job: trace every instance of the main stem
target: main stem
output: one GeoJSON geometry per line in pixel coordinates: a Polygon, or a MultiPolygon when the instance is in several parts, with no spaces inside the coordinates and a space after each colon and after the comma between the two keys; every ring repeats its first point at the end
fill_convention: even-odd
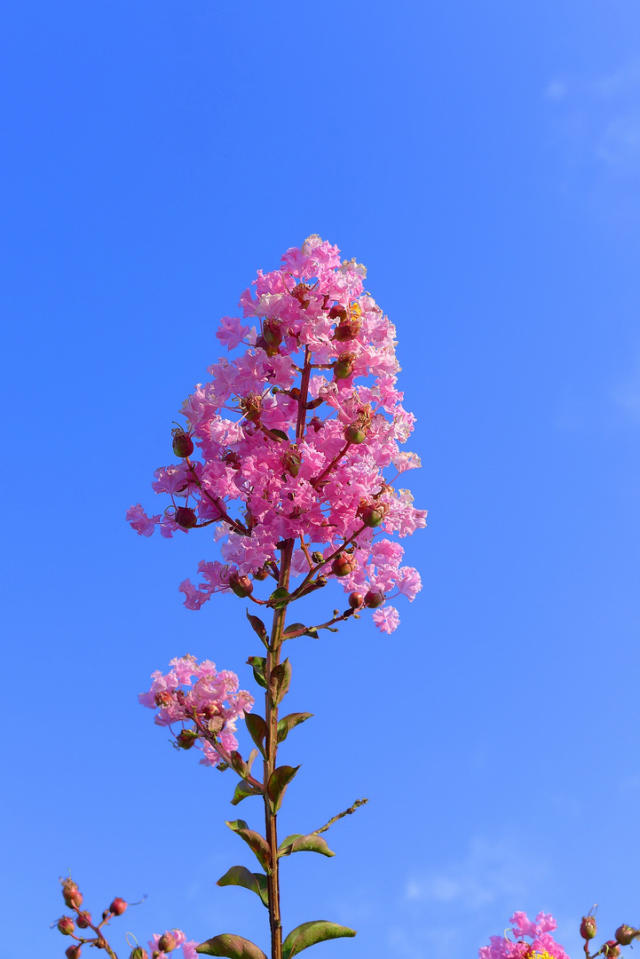
{"type": "MultiPolygon", "coordinates": [[[[267,652],[265,674],[267,688],[265,695],[266,708],[265,719],[267,727],[266,748],[266,758],[264,764],[264,784],[268,783],[271,775],[276,767],[277,745],[278,706],[272,701],[271,684],[271,675],[275,667],[279,664],[286,613],[286,607],[274,611],[270,643],[270,647],[267,652]]],[[[278,850],[277,829],[277,814],[273,811],[268,793],[266,789],[264,795],[266,838],[269,845],[270,855],[269,871],[267,876],[270,926],[271,936],[271,959],[282,959],[282,927],[280,909],[278,850]]],[[[294,540],[286,540],[281,551],[279,586],[288,589],[294,540]]]]}
{"type": "MultiPolygon", "coordinates": [[[[265,699],[265,720],[267,728],[266,747],[266,758],[264,764],[264,783],[266,787],[276,766],[278,741],[277,737],[278,715],[278,705],[273,702],[271,690],[271,675],[274,668],[279,665],[287,607],[274,610],[272,628],[265,669],[266,688],[265,699]]],[[[265,787],[264,796],[266,837],[269,846],[270,860],[267,878],[271,943],[271,959],[282,959],[282,927],[280,905],[277,826],[277,815],[272,809],[268,791],[265,787]]],[[[311,369],[311,352],[306,346],[298,403],[298,412],[296,426],[296,441],[301,440],[304,434],[306,419],[306,407],[311,369]]],[[[282,545],[278,587],[289,590],[291,564],[295,541],[289,538],[282,545]]]]}

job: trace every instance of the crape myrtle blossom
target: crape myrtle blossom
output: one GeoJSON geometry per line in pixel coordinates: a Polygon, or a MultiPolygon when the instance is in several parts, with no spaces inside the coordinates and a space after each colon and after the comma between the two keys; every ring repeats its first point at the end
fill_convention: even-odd
{"type": "Polygon", "coordinates": [[[502,936],[491,936],[490,945],[480,948],[478,955],[480,959],[569,959],[567,953],[555,940],[551,934],[557,925],[556,921],[551,915],[540,912],[534,921],[530,920],[524,912],[518,911],[510,917],[511,928],[502,936]]]}
{"type": "Polygon", "coordinates": [[[218,672],[214,663],[206,660],[199,663],[192,655],[171,659],[169,673],[153,672],[151,688],[137,697],[142,705],[157,710],[155,721],[158,725],[172,727],[180,723],[181,729],[176,735],[176,744],[182,748],[189,748],[198,744],[204,753],[201,762],[206,765],[216,765],[227,760],[230,753],[237,749],[236,720],[251,710],[255,700],[248,691],[238,689],[239,682],[236,674],[226,670],[218,672]]]}
{"type": "MultiPolygon", "coordinates": [[[[209,367],[210,380],[198,385],[182,406],[186,426],[174,430],[173,448],[179,462],[157,470],[153,487],[168,503],[163,512],[148,516],[139,504],[128,511],[128,520],[140,535],[149,536],[156,526],[168,538],[176,531],[210,526],[222,558],[202,561],[198,570],[202,578],[197,585],[186,579],[180,586],[187,608],[198,609],[216,592],[232,590],[238,578],[264,579],[277,576],[279,543],[295,541],[290,592],[295,600],[298,587],[318,588],[329,579],[341,579],[345,591],[378,591],[414,599],[421,585],[417,571],[401,563],[403,548],[388,536],[402,538],[426,525],[426,511],[415,508],[410,492],[393,486],[398,476],[421,465],[418,456],[400,449],[412,432],[416,418],[402,406],[403,395],[396,387],[395,328],[363,286],[365,268],[351,260],[341,263],[337,248],[313,235],[298,248],[288,250],[279,269],[259,275],[239,299],[244,317],[223,317],[217,335],[229,354],[209,367]],[[348,572],[333,560],[347,551],[352,559],[348,572]]],[[[398,613],[377,614],[376,624],[389,633],[398,626],[398,613]]]]}
{"type": "Polygon", "coordinates": [[[156,959],[163,959],[168,958],[170,954],[177,955],[174,950],[181,947],[183,959],[198,959],[198,955],[196,951],[197,942],[187,940],[184,932],[179,929],[173,929],[161,934],[154,934],[148,944],[152,955],[156,959]],[[171,947],[166,951],[158,947],[162,945],[171,947]]]}

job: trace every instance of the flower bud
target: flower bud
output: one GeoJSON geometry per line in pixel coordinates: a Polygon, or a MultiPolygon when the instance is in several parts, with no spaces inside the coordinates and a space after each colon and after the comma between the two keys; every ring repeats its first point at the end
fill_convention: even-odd
{"type": "Polygon", "coordinates": [[[355,561],[351,556],[343,552],[341,553],[333,560],[331,568],[334,574],[339,577],[345,576],[351,573],[355,568],[355,561]]]}
{"type": "Polygon", "coordinates": [[[615,939],[619,944],[624,946],[629,945],[638,934],[639,930],[634,929],[627,924],[622,924],[617,929],[615,933],[615,939]]]}
{"type": "Polygon", "coordinates": [[[240,457],[237,452],[229,450],[222,456],[222,461],[228,466],[234,469],[239,469],[241,465],[240,457]]]}
{"type": "MultiPolygon", "coordinates": [[[[198,737],[197,732],[191,729],[182,729],[176,738],[176,742],[179,747],[186,750],[191,749],[198,737]]],[[[126,907],[126,903],[123,903],[123,900],[115,900],[109,910],[120,916],[126,907]],[[120,912],[117,912],[112,908],[116,901],[124,904],[120,912]]]]}
{"type": "Polygon", "coordinates": [[[589,915],[582,918],[580,926],[580,934],[583,939],[588,940],[595,938],[597,931],[597,925],[595,916],[589,915]]]}
{"type": "Polygon", "coordinates": [[[68,907],[77,909],[82,905],[83,897],[78,888],[77,884],[69,877],[62,883],[62,892],[65,903],[68,907]]]}
{"type": "Polygon", "coordinates": [[[338,304],[334,304],[330,309],[328,314],[330,319],[339,319],[341,322],[347,319],[347,313],[346,309],[338,304]]]}
{"type": "Polygon", "coordinates": [[[348,341],[354,339],[358,334],[362,326],[362,320],[357,316],[353,315],[348,319],[342,320],[334,332],[333,339],[342,342],[348,341]]]}
{"type": "Polygon", "coordinates": [[[256,340],[255,345],[256,347],[264,350],[267,355],[271,357],[279,354],[279,349],[277,344],[269,344],[263,336],[259,336],[256,340]]]}
{"type": "Polygon", "coordinates": [[[324,425],[322,421],[319,417],[315,416],[309,420],[308,424],[308,428],[313,429],[317,433],[324,425]]]}
{"type": "Polygon", "coordinates": [[[229,586],[236,595],[241,598],[245,598],[253,592],[253,584],[247,575],[241,575],[237,572],[233,572],[229,578],[229,586]]]}
{"type": "Polygon", "coordinates": [[[338,357],[333,366],[334,378],[337,379],[345,379],[352,375],[355,360],[355,355],[352,353],[343,353],[338,357]]]}
{"type": "Polygon", "coordinates": [[[344,436],[347,441],[352,444],[360,444],[366,441],[367,434],[360,424],[355,423],[346,427],[344,431],[344,436]]]}
{"type": "Polygon", "coordinates": [[[267,318],[264,323],[263,326],[262,336],[268,347],[277,347],[282,341],[283,335],[280,323],[274,318],[267,318]]]}
{"type": "Polygon", "coordinates": [[[177,428],[172,431],[173,438],[172,445],[174,454],[179,457],[184,458],[191,456],[194,450],[194,445],[190,435],[181,428],[177,428]]]}
{"type": "Polygon", "coordinates": [[[174,515],[174,519],[177,524],[184,529],[189,529],[194,528],[197,524],[197,518],[194,510],[188,507],[176,507],[174,515]]]}
{"type": "MultiPolygon", "coordinates": [[[[125,911],[127,907],[127,902],[120,897],[116,897],[111,903],[109,908],[109,912],[116,916],[122,915],[125,911]]],[[[183,730],[184,733],[187,730],[183,730]]]]}
{"type": "Polygon", "coordinates": [[[386,598],[384,593],[379,590],[369,590],[364,597],[364,605],[373,609],[377,608],[383,604],[386,598]]]}
{"type": "Polygon", "coordinates": [[[78,943],[74,945],[72,945],[65,950],[65,956],[69,959],[79,959],[81,952],[81,947],[78,943]]]}
{"type": "Polygon", "coordinates": [[[76,921],[78,927],[83,929],[89,927],[91,923],[91,914],[87,911],[82,911],[77,914],[76,921]]]}
{"type": "Polygon", "coordinates": [[[72,918],[68,916],[62,916],[58,921],[57,926],[58,930],[64,935],[72,935],[75,930],[75,926],[74,922],[72,918]]]}
{"type": "Polygon", "coordinates": [[[364,594],[357,592],[351,592],[348,598],[349,605],[352,609],[356,609],[361,608],[364,604],[364,594]]]}
{"type": "Polygon", "coordinates": [[[365,526],[372,528],[377,527],[383,521],[384,514],[382,509],[371,506],[364,508],[361,514],[362,520],[365,526]]]}
{"type": "Polygon", "coordinates": [[[294,450],[290,450],[283,456],[283,465],[285,470],[294,478],[298,476],[301,464],[301,456],[294,450]]]}
{"type": "Polygon", "coordinates": [[[260,418],[262,406],[262,397],[257,394],[251,394],[240,399],[240,407],[246,419],[251,422],[257,422],[260,418]]]}
{"type": "Polygon", "coordinates": [[[603,954],[608,959],[617,959],[620,955],[620,947],[618,943],[614,940],[608,940],[602,948],[603,954]]]}
{"type": "Polygon", "coordinates": [[[254,572],[254,578],[259,581],[263,581],[267,579],[269,575],[268,567],[264,566],[254,572]]]}
{"type": "Polygon", "coordinates": [[[137,945],[132,951],[130,955],[129,959],[149,959],[148,952],[143,948],[137,945]]]}
{"type": "Polygon", "coordinates": [[[175,938],[171,932],[166,932],[159,938],[158,945],[159,950],[167,953],[176,949],[177,943],[175,938]]]}
{"type": "Polygon", "coordinates": [[[315,564],[319,564],[323,562],[323,557],[322,553],[318,551],[314,551],[311,555],[312,562],[315,564]]]}
{"type": "Polygon", "coordinates": [[[292,296],[297,299],[303,309],[306,309],[309,305],[310,299],[307,295],[310,288],[304,283],[300,281],[291,292],[292,296]]]}

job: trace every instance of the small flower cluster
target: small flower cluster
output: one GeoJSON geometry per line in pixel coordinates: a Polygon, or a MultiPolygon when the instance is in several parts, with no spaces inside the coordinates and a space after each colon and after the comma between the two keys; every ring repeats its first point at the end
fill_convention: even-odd
{"type": "Polygon", "coordinates": [[[171,660],[170,669],[165,675],[159,671],[152,673],[152,684],[148,691],[139,695],[141,705],[157,710],[155,723],[162,726],[180,724],[181,728],[176,735],[176,746],[187,750],[198,743],[204,754],[201,762],[207,765],[216,765],[227,760],[230,753],[238,749],[235,733],[237,719],[251,710],[255,700],[248,691],[238,689],[239,683],[237,675],[228,670],[217,671],[214,663],[207,660],[199,662],[191,654],[171,660]]]}
{"type": "Polygon", "coordinates": [[[494,936],[490,937],[490,945],[479,948],[479,959],[570,959],[565,951],[550,934],[557,926],[555,919],[550,915],[540,912],[534,921],[530,920],[524,912],[518,911],[510,917],[512,940],[506,931],[503,937],[494,936]]]}
{"type": "MultiPolygon", "coordinates": [[[[403,548],[388,535],[405,536],[426,525],[426,511],[415,508],[409,491],[393,487],[399,476],[421,465],[417,455],[400,450],[413,430],[415,417],[402,406],[403,394],[396,389],[395,328],[363,287],[364,267],[352,261],[340,263],[339,249],[312,235],[298,248],[287,250],[280,269],[257,276],[255,296],[247,289],[240,300],[244,318],[224,317],[216,336],[235,355],[210,366],[211,381],[198,386],[182,407],[188,426],[173,430],[173,451],[179,462],[156,470],[153,488],[171,500],[165,511],[149,517],[139,504],[128,509],[128,521],[140,535],[149,536],[157,526],[163,536],[211,525],[224,561],[202,561],[198,568],[203,581],[197,586],[186,580],[180,586],[187,608],[198,609],[216,592],[231,590],[246,597],[253,590],[253,581],[277,575],[278,550],[283,542],[295,542],[292,571],[310,588],[339,577],[346,591],[378,592],[384,601],[400,594],[412,601],[422,586],[418,571],[402,564],[403,548]],[[349,563],[337,568],[334,561],[349,551],[349,563]],[[243,322],[249,317],[258,322],[253,328],[243,322]]],[[[373,614],[382,631],[393,632],[400,620],[394,607],[373,614]]]]}
{"type": "MultiPolygon", "coordinates": [[[[87,945],[104,951],[111,959],[116,959],[116,955],[106,939],[103,929],[112,918],[123,915],[129,904],[120,897],[116,897],[103,912],[99,922],[94,922],[89,912],[82,908],[84,898],[77,884],[68,876],[62,883],[62,893],[66,906],[75,912],[75,917],[64,915],[56,923],[58,930],[64,935],[72,938],[77,941],[65,950],[66,959],[80,959],[83,945],[87,945]]],[[[196,942],[187,940],[183,931],[174,928],[160,935],[154,934],[149,943],[150,953],[141,946],[135,946],[131,951],[129,959],[163,959],[179,947],[182,947],[183,959],[197,959],[196,942]]]]}

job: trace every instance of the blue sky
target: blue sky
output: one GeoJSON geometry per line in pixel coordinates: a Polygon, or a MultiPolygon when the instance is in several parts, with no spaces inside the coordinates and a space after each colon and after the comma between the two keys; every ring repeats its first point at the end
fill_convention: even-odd
{"type": "Polygon", "coordinates": [[[397,326],[405,402],[420,417],[413,444],[425,467],[411,476],[418,506],[429,508],[429,525],[407,547],[425,588],[390,638],[364,620],[319,643],[304,638],[293,649],[291,708],[316,713],[282,748],[287,762],[304,764],[283,808],[285,830],[311,830],[362,795],[370,804],[329,834],[337,858],[292,857],[282,878],[285,925],[326,917],[358,928],[358,937],[319,946],[325,956],[470,959],[516,908],[551,911],[560,919],[560,939],[577,957],[576,921],[595,901],[605,930],[638,921],[638,772],[640,365],[638,246],[640,238],[640,12],[634,0],[415,3],[223,4],[216,0],[23,3],[8,7],[2,24],[4,287],[5,296],[4,449],[5,793],[4,954],[62,955],[67,942],[46,927],[62,912],[57,877],[71,870],[96,913],[115,896],[148,899],[116,927],[145,937],[175,924],[197,939],[232,930],[266,944],[265,912],[247,892],[214,886],[228,866],[249,859],[222,821],[232,815],[232,782],[173,749],[135,700],[151,672],[187,650],[251,679],[244,660],[254,649],[239,600],[224,597],[195,614],[184,609],[176,586],[213,550],[203,539],[143,540],[124,525],[129,503],[154,505],[149,478],[168,457],[170,427],[182,401],[220,353],[214,330],[259,269],[275,268],[283,251],[316,231],[368,266],[368,287],[397,326]]]}

